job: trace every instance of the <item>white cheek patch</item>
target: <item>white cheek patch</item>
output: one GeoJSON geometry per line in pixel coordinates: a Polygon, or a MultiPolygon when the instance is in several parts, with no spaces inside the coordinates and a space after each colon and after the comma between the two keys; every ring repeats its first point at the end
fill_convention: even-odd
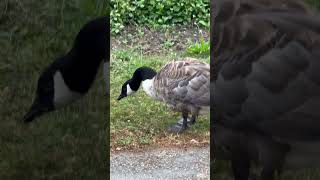
{"type": "Polygon", "coordinates": [[[61,73],[58,71],[57,71],[54,76],[54,102],[53,100],[54,106],[55,108],[59,108],[74,101],[74,100],[79,99],[82,95],[82,94],[75,92],[71,91],[65,83],[61,73]]]}
{"type": "Polygon", "coordinates": [[[133,91],[130,87],[128,83],[127,85],[127,96],[131,95],[135,93],[135,91],[133,91]]]}

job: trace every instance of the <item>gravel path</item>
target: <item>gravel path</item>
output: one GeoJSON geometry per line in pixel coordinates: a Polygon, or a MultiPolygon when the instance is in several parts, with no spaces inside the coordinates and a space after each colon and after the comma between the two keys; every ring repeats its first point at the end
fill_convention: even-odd
{"type": "Polygon", "coordinates": [[[157,179],[176,180],[180,179],[189,180],[200,180],[209,179],[209,165],[210,161],[209,146],[204,148],[194,148],[186,149],[170,148],[150,150],[142,152],[124,152],[113,154],[111,154],[111,180],[144,180],[157,179]]]}

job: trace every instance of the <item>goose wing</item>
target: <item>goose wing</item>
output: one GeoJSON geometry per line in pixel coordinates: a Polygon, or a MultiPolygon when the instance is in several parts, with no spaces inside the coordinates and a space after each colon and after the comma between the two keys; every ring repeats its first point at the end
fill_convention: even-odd
{"type": "Polygon", "coordinates": [[[192,105],[197,106],[209,106],[210,102],[209,95],[210,91],[209,90],[210,80],[209,82],[210,72],[210,66],[207,64],[194,59],[188,58],[183,61],[176,61],[166,64],[155,77],[155,88],[157,92],[162,99],[170,104],[175,104],[180,103],[192,105]]]}
{"type": "MultiPolygon", "coordinates": [[[[295,31],[304,31],[303,26],[298,26],[306,20],[310,22],[310,15],[313,13],[303,4],[301,0],[216,0],[217,3],[213,3],[213,11],[216,12],[211,23],[213,26],[211,33],[212,40],[211,45],[213,47],[213,53],[215,57],[220,57],[220,59],[231,55],[244,53],[249,49],[265,44],[273,35],[273,33],[280,29],[284,30],[291,33],[295,31]],[[293,15],[291,22],[286,19],[285,15],[293,15]],[[292,22],[294,21],[300,19],[300,22],[292,22]]],[[[296,33],[295,36],[303,36],[303,33],[296,33]]],[[[223,63],[220,61],[214,61],[217,63],[223,63]]],[[[306,23],[307,24],[313,24],[311,23],[306,23]]]]}
{"type": "MultiPolygon", "coordinates": [[[[219,42],[214,47],[216,63],[214,68],[218,72],[213,80],[213,99],[215,111],[222,116],[220,123],[227,127],[249,131],[261,132],[279,138],[306,140],[320,139],[320,60],[320,40],[319,31],[320,23],[319,16],[305,11],[294,9],[275,10],[271,8],[265,8],[263,12],[255,12],[252,7],[251,11],[234,12],[226,18],[216,22],[212,37],[219,42]]],[[[250,6],[239,3],[235,7],[250,6]]]]}

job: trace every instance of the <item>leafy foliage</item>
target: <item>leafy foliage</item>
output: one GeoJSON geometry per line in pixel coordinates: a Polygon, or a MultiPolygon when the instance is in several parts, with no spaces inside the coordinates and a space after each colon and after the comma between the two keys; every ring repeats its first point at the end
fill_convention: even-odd
{"type": "Polygon", "coordinates": [[[319,9],[320,9],[320,0],[307,0],[307,1],[311,6],[316,8],[319,9]]]}
{"type": "Polygon", "coordinates": [[[119,33],[126,25],[130,23],[150,25],[155,26],[162,26],[180,24],[187,24],[192,23],[200,26],[209,27],[210,9],[209,0],[146,0],[134,0],[130,1],[126,0],[111,0],[111,14],[110,12],[111,20],[112,33],[119,33]]]}
{"type": "Polygon", "coordinates": [[[188,50],[186,50],[188,54],[195,55],[209,55],[210,51],[210,47],[209,42],[205,41],[203,37],[202,38],[201,36],[200,41],[190,45],[187,49],[188,50]]]}

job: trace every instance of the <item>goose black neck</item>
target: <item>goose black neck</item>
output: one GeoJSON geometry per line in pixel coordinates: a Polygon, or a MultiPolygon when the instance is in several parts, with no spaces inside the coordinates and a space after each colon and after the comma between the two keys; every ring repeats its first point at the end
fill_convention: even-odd
{"type": "Polygon", "coordinates": [[[132,89],[133,90],[137,91],[140,86],[141,82],[148,79],[151,79],[157,74],[156,71],[151,68],[147,67],[141,67],[137,69],[136,70],[133,75],[131,79],[130,86],[132,89]]]}
{"type": "Polygon", "coordinates": [[[108,34],[109,32],[109,17],[105,16],[103,17],[97,18],[89,22],[83,26],[77,35],[74,41],[72,48],[67,55],[69,58],[76,59],[76,63],[82,64],[86,66],[89,66],[95,70],[100,63],[104,58],[106,60],[108,56],[107,56],[109,49],[110,43],[110,39],[108,34]]]}

